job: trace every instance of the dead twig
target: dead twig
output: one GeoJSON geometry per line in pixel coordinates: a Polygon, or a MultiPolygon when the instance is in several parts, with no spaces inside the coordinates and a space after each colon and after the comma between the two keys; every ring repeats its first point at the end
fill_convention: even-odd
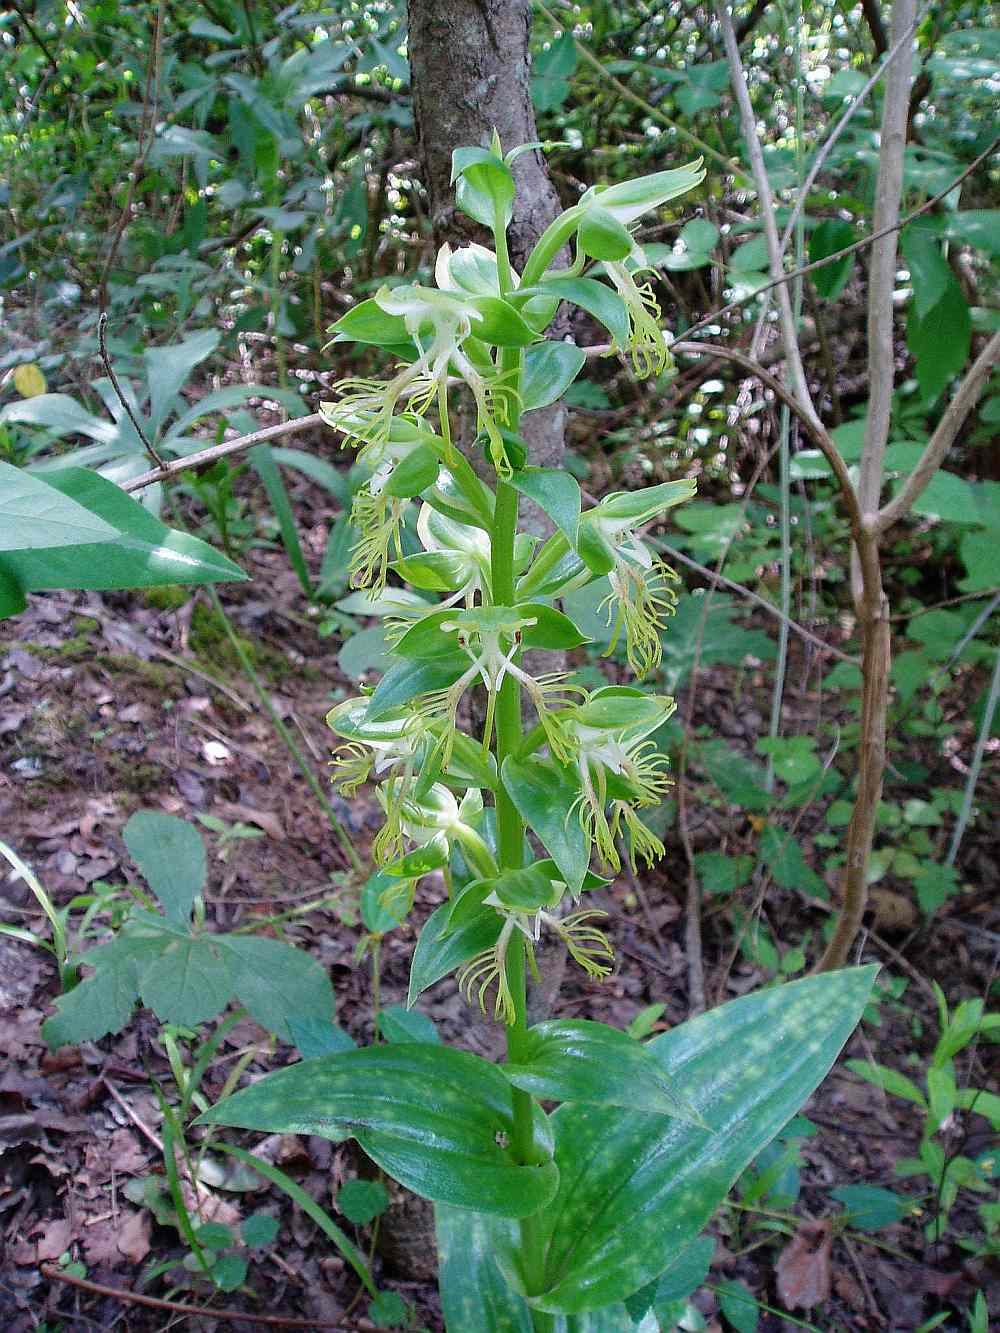
{"type": "Polygon", "coordinates": [[[106,344],[106,334],[108,319],[107,311],[103,310],[100,315],[98,323],[98,338],[100,355],[105,370],[117,398],[156,467],[162,469],[167,465],[156,449],[130,405],[122,390],[112,365],[106,344]]]}
{"type": "Polygon", "coordinates": [[[153,1297],[93,1282],[43,1263],[40,1270],[46,1278],[73,1286],[92,1294],[154,1309],[190,1316],[207,1317],[223,1321],[257,1323],[273,1327],[312,1329],[325,1328],[338,1330],[342,1333],[353,1333],[346,1326],[334,1321],[319,1319],[304,1319],[224,1310],[208,1306],[200,1306],[153,1297]]]}
{"type": "Polygon", "coordinates": [[[103,1075],[100,1081],[116,1103],[136,1127],[158,1150],[162,1154],[164,1150],[163,1142],[147,1124],[142,1120],[131,1106],[121,1095],[113,1084],[103,1075]]]}

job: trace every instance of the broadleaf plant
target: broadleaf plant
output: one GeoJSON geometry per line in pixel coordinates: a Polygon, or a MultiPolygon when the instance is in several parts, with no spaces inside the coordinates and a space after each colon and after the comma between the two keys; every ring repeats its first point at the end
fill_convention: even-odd
{"type": "Polygon", "coordinates": [[[367,886],[393,922],[406,916],[421,876],[443,874],[448,896],[423,928],[412,962],[410,998],[452,971],[465,998],[506,1026],[507,1061],[499,1065],[437,1043],[405,1042],[323,1054],[287,1067],[224,1099],[201,1116],[208,1124],[356,1139],[385,1172],[439,1205],[444,1310],[453,1330],[656,1329],[656,1283],[688,1253],[731,1185],[819,1084],[858,1020],[873,984],[873,968],[831,973],[734,1001],[646,1045],[601,1023],[551,1021],[528,1027],[525,984],[541,934],[557,936],[588,977],[610,974],[614,952],[589,897],[623,866],[651,866],[665,851],[642,812],[659,805],[670,782],[652,737],[673,712],[674,700],[630,686],[579,687],[564,670],[537,668],[538,649],[562,653],[589,640],[573,621],[566,595],[600,583],[611,652],[620,644],[639,679],[657,670],[678,581],[642,533],[695,491],[686,479],[610,496],[586,510],[571,476],[529,466],[521,417],[564,393],[583,364],[582,355],[543,335],[561,301],[575,303],[599,320],[638,376],[658,375],[670,365],[669,343],[631,226],[704,178],[700,162],[587,193],[548,227],[519,275],[512,269],[505,238],[515,194],[509,161],[495,136],[491,147],[458,150],[453,161],[458,206],[493,232],[494,247],[441,248],[433,285],[384,286],[334,325],[334,338],[384,348],[399,361],[389,378],[341,380],[321,415],[372,471],[353,501],[352,582],[382,621],[393,662],[374,692],[336,705],[327,719],[338,740],[333,779],[348,797],[372,777],[385,818],[372,850],[380,871],[367,886]],[[456,390],[468,391],[475,406],[475,436],[460,448],[451,413],[456,390]],[[545,541],[517,530],[522,495],[548,515],[554,532],[545,541]],[[471,700],[483,721],[478,736],[462,730],[471,700]],[[551,268],[568,244],[577,250],[569,271],[551,268]],[[472,1225],[455,1225],[456,1207],[482,1215],[472,1225]],[[419,553],[402,536],[413,513],[419,553]],[[540,1100],[562,1104],[546,1116],[540,1100]]]}
{"type": "Polygon", "coordinates": [[[56,999],[57,1012],[43,1024],[43,1035],[51,1047],[97,1039],[123,1029],[139,1001],[151,1008],[162,1022],[191,1027],[216,1017],[235,998],[258,1023],[289,1041],[292,1021],[329,1020],[333,1012],[333,994],[328,977],[320,965],[308,955],[279,940],[242,935],[213,934],[205,930],[202,896],[208,872],[202,835],[181,819],[158,812],[137,812],[125,825],[124,842],[163,909],[163,914],[135,908],[112,940],[84,952],[76,961],[94,968],[94,973],[56,999]]]}

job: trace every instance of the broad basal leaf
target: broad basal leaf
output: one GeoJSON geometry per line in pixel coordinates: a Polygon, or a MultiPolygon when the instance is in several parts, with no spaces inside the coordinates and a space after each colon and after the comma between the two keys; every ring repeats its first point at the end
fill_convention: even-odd
{"type": "Polygon", "coordinates": [[[508,1284],[495,1259],[498,1238],[504,1249],[515,1251],[519,1241],[517,1224],[507,1219],[490,1218],[438,1203],[435,1208],[441,1303],[448,1333],[535,1333],[531,1311],[522,1297],[508,1284]]]}
{"type": "MultiPolygon", "coordinates": [[[[535,1327],[528,1304],[506,1280],[496,1260],[497,1254],[517,1247],[517,1228],[511,1221],[438,1204],[435,1208],[441,1301],[448,1333],[532,1333],[535,1327]]],[[[637,1318],[620,1303],[601,1310],[557,1318],[551,1326],[553,1333],[659,1333],[660,1325],[649,1309],[650,1302],[637,1318]]]]}
{"type": "Polygon", "coordinates": [[[512,1084],[542,1099],[573,1101],[625,1107],[699,1121],[654,1054],[621,1031],[598,1022],[550,1020],[530,1028],[522,1062],[505,1064],[500,1067],[512,1084]]]}
{"type": "MultiPolygon", "coordinates": [[[[469,1053],[437,1045],[412,1043],[367,1048],[289,1066],[226,1099],[200,1117],[202,1123],[227,1124],[270,1132],[310,1133],[325,1137],[353,1136],[380,1166],[409,1189],[434,1200],[509,1217],[527,1216],[552,1198],[559,1178],[555,1165],[525,1166],[516,1164],[510,1148],[513,1126],[509,1085],[495,1065],[469,1053]]],[[[539,1147],[543,1147],[546,1128],[545,1116],[538,1114],[539,1147]]]]}
{"type": "Polygon", "coordinates": [[[856,1024],[869,997],[877,968],[867,967],[812,977],[735,1000],[664,1034],[647,1047],[709,1128],[642,1112],[566,1104],[552,1116],[560,1178],[559,1192],[540,1218],[547,1244],[545,1287],[528,1301],[542,1310],[570,1313],[599,1308],[623,1299],[658,1277],[705,1226],[737,1177],[796,1112],[825,1075],[856,1024]]]}

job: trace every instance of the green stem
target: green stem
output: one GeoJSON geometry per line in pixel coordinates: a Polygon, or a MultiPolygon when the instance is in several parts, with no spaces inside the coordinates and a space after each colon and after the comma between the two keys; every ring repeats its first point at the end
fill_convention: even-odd
{"type": "Polygon", "coordinates": [[[288,387],[287,358],[284,338],[278,328],[281,302],[280,279],[282,251],[284,235],[281,231],[275,231],[272,235],[270,263],[270,300],[276,358],[276,366],[279,384],[283,389],[288,387]]]}
{"type": "Polygon", "coordinates": [[[381,935],[371,935],[370,946],[372,969],[372,998],[373,1040],[376,1044],[380,1041],[379,1026],[381,1007],[381,935]]]}
{"type": "MultiPolygon", "coordinates": [[[[502,480],[497,489],[495,520],[491,548],[491,581],[494,605],[511,607],[514,603],[513,550],[517,519],[518,493],[502,480]]],[[[518,682],[508,674],[504,680],[498,693],[496,709],[497,757],[498,768],[502,768],[503,760],[518,748],[521,736],[520,689],[518,682]]],[[[523,826],[516,808],[501,784],[497,792],[498,845],[501,864],[506,868],[517,868],[522,862],[523,826]]]]}
{"type": "MultiPolygon", "coordinates": [[[[518,492],[502,479],[497,486],[491,546],[491,577],[493,601],[496,606],[514,606],[514,546],[518,517],[518,492]]],[[[507,1060],[515,1063],[527,1057],[527,1019],[524,935],[515,929],[505,956],[506,979],[514,1007],[514,1022],[507,1027],[507,1060]]],[[[498,693],[495,716],[497,765],[501,773],[504,759],[518,750],[522,736],[520,684],[508,674],[498,693]]],[[[501,870],[521,867],[523,859],[524,824],[501,779],[496,795],[498,857],[501,870]]],[[[519,1222],[522,1271],[529,1293],[542,1291],[545,1283],[545,1250],[540,1217],[537,1213],[519,1222]]],[[[517,1160],[525,1164],[537,1164],[540,1159],[534,1140],[534,1099],[528,1092],[512,1088],[512,1149],[517,1160]]],[[[501,296],[514,288],[507,247],[504,220],[498,211],[494,229],[501,296]]],[[[515,391],[520,387],[520,352],[505,348],[501,354],[501,369],[514,371],[515,391]]],[[[547,1333],[555,1326],[551,1316],[542,1312],[532,1312],[535,1333],[547,1333]]],[[[519,413],[516,406],[508,426],[515,431],[519,428],[519,413]]]]}

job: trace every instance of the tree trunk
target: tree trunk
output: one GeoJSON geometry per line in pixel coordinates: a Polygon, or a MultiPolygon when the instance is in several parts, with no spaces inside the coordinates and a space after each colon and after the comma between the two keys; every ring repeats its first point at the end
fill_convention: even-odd
{"type": "MultiPolygon", "coordinates": [[[[486,239],[479,225],[455,210],[451,171],[452,151],[459,146],[487,145],[495,127],[504,151],[538,139],[530,93],[528,45],[531,8],[529,0],[408,0],[409,43],[414,111],[436,245],[486,239]]],[[[561,210],[560,200],[548,177],[542,155],[537,150],[519,155],[512,167],[518,190],[508,240],[512,264],[519,270],[543,230],[561,210]]],[[[526,414],[522,427],[535,466],[559,467],[563,459],[565,413],[560,404],[526,414]]]]}

